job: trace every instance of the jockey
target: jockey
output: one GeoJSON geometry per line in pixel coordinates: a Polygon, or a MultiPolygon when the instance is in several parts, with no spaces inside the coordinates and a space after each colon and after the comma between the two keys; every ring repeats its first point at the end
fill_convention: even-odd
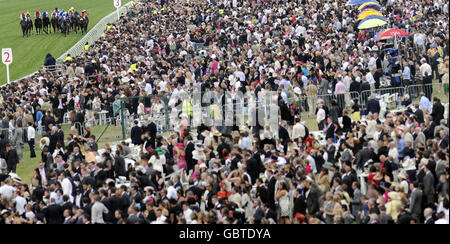
{"type": "Polygon", "coordinates": [[[61,19],[64,17],[64,13],[66,13],[62,10],[60,10],[58,15],[60,20],[61,19]]]}
{"type": "Polygon", "coordinates": [[[20,15],[20,19],[23,20],[27,19],[26,18],[25,15],[26,14],[22,11],[20,15]]]}
{"type": "Polygon", "coordinates": [[[31,15],[28,11],[26,14],[26,19],[29,20],[31,19],[31,15]]]}
{"type": "Polygon", "coordinates": [[[39,10],[36,10],[34,16],[35,14],[35,18],[40,18],[40,14],[39,10]]]}
{"type": "Polygon", "coordinates": [[[86,17],[87,16],[87,12],[84,8],[81,15],[82,17],[86,17]]]}
{"type": "Polygon", "coordinates": [[[43,13],[43,17],[48,17],[48,15],[47,11],[44,10],[43,13]]]}
{"type": "Polygon", "coordinates": [[[74,12],[73,7],[69,9],[67,13],[68,13],[69,17],[70,15],[71,17],[74,12]]]}

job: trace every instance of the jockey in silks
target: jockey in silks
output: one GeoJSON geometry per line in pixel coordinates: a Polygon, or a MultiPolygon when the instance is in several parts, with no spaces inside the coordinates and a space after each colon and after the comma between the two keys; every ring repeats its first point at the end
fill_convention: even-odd
{"type": "Polygon", "coordinates": [[[58,10],[56,7],[55,10],[52,11],[52,18],[56,18],[58,15],[58,10]]]}
{"type": "Polygon", "coordinates": [[[21,22],[22,20],[26,20],[26,17],[24,12],[21,12],[20,17],[21,22]]]}
{"type": "Polygon", "coordinates": [[[83,18],[87,16],[87,11],[84,9],[81,14],[81,15],[83,18]]]}
{"type": "Polygon", "coordinates": [[[70,18],[72,16],[74,12],[74,8],[73,7],[69,9],[67,13],[70,18]]]}
{"type": "Polygon", "coordinates": [[[26,20],[30,20],[31,19],[31,15],[28,11],[26,14],[26,20]]]}
{"type": "Polygon", "coordinates": [[[45,17],[43,18],[48,17],[48,15],[47,11],[44,10],[43,13],[43,17],[45,17]]]}
{"type": "Polygon", "coordinates": [[[35,14],[33,15],[35,15],[35,19],[40,18],[40,14],[39,10],[36,10],[35,14]]]}
{"type": "Polygon", "coordinates": [[[60,10],[58,14],[59,19],[63,19],[63,17],[65,13],[63,10],[60,10]]]}

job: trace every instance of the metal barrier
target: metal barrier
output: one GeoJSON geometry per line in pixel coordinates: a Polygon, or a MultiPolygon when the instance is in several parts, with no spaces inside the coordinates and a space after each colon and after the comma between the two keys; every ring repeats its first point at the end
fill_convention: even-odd
{"type": "Polygon", "coordinates": [[[162,132],[170,130],[174,128],[174,125],[171,124],[169,119],[170,113],[168,106],[168,99],[164,96],[151,95],[146,97],[142,96],[126,97],[120,99],[120,106],[119,117],[116,122],[122,125],[122,136],[124,140],[130,132],[129,129],[133,128],[133,121],[136,120],[143,122],[150,118],[157,126],[158,132],[162,132]],[[160,103],[161,108],[158,110],[156,110],[156,104],[160,103]],[[154,101],[158,98],[159,102],[154,101]]]}
{"type": "Polygon", "coordinates": [[[334,99],[340,108],[344,109],[344,108],[351,105],[351,101],[355,98],[358,102],[360,98],[359,93],[355,92],[347,92],[343,94],[332,94],[320,95],[312,97],[304,96],[301,97],[301,105],[300,112],[302,112],[304,117],[309,118],[315,116],[317,105],[321,100],[326,107],[331,108],[331,103],[334,99]]]}
{"type": "Polygon", "coordinates": [[[432,100],[434,96],[435,97],[439,98],[442,102],[449,102],[449,97],[448,92],[446,95],[444,89],[444,85],[441,83],[431,83],[433,84],[428,84],[412,85],[407,87],[407,92],[412,100],[420,98],[420,92],[424,92],[425,96],[432,100]]]}
{"type": "MultiPolygon", "coordinates": [[[[102,34],[103,34],[107,24],[115,22],[117,19],[117,13],[118,12],[114,11],[100,20],[86,35],[66,52],[62,54],[59,58],[56,59],[57,63],[63,63],[63,62],[69,53],[73,57],[77,56],[81,54],[85,51],[84,47],[87,42],[90,46],[91,45],[100,38],[102,34]]],[[[127,12],[132,3],[131,1],[119,8],[119,14],[121,15],[127,12]]]]}
{"type": "Polygon", "coordinates": [[[384,101],[389,102],[395,103],[395,106],[399,104],[403,95],[406,94],[406,87],[392,87],[388,88],[376,89],[372,90],[366,90],[361,92],[360,99],[360,104],[362,105],[366,104],[372,94],[383,99],[384,101]]]}

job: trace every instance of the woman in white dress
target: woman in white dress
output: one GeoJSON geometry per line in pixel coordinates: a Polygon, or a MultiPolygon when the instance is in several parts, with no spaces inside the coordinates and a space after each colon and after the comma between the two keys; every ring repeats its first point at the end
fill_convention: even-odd
{"type": "Polygon", "coordinates": [[[287,190],[286,184],[283,182],[278,185],[278,190],[276,196],[276,198],[279,204],[281,215],[280,220],[280,224],[290,224],[289,215],[290,217],[290,209],[289,204],[290,206],[289,194],[287,190]]]}
{"type": "Polygon", "coordinates": [[[145,108],[142,97],[140,100],[139,98],[139,103],[137,109],[137,113],[138,117],[142,116],[146,114],[145,112],[145,108]]]}

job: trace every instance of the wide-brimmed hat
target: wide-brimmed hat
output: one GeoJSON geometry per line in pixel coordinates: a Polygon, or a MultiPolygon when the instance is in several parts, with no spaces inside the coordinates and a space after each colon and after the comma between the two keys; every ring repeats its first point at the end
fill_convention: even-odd
{"type": "Polygon", "coordinates": [[[199,151],[203,151],[204,149],[204,145],[202,144],[195,144],[195,150],[199,151]]]}
{"type": "Polygon", "coordinates": [[[213,136],[221,136],[222,134],[217,130],[216,129],[213,133],[213,136]]]}
{"type": "Polygon", "coordinates": [[[398,174],[398,178],[407,179],[407,178],[406,174],[404,170],[400,171],[400,173],[398,174]]]}
{"type": "Polygon", "coordinates": [[[164,148],[163,150],[161,147],[157,147],[159,148],[156,148],[156,153],[157,151],[158,155],[162,155],[165,154],[164,148]]]}
{"type": "Polygon", "coordinates": [[[17,183],[22,184],[22,181],[20,177],[15,173],[9,173],[9,175],[13,181],[17,183]]]}
{"type": "Polygon", "coordinates": [[[301,88],[297,87],[296,86],[293,90],[295,91],[293,92],[300,95],[302,92],[301,93],[301,88]]]}
{"type": "Polygon", "coordinates": [[[392,191],[388,193],[388,197],[392,200],[400,200],[400,195],[396,192],[392,191]]]}

